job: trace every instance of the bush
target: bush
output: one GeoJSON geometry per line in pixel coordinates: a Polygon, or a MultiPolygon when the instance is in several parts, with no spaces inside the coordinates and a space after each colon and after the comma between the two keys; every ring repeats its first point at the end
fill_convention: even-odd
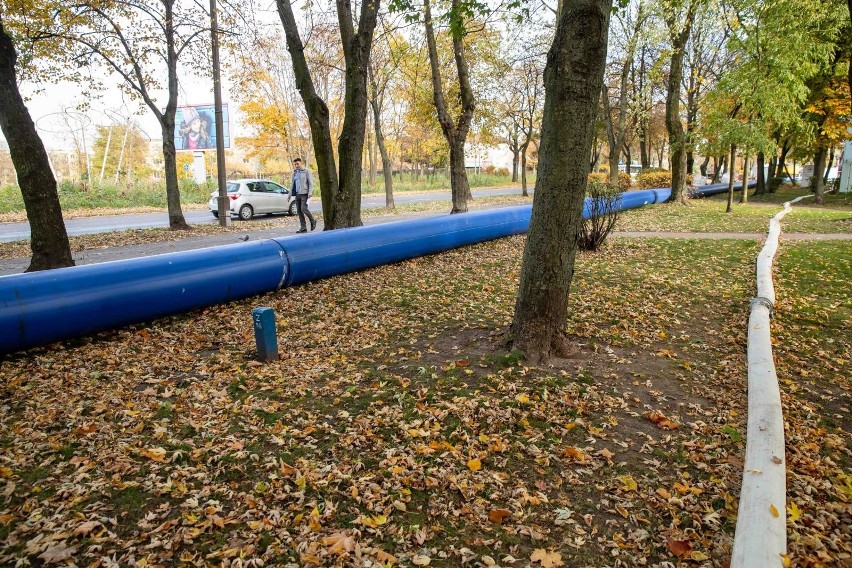
{"type": "MultiPolygon", "coordinates": [[[[670,188],[672,184],[672,176],[671,171],[657,168],[649,168],[641,171],[637,174],[636,187],[638,189],[670,188]]],[[[687,185],[692,185],[693,181],[693,176],[687,173],[687,185]]]]}
{"type": "Polygon", "coordinates": [[[500,168],[496,169],[495,174],[499,176],[503,176],[508,177],[510,174],[508,168],[500,168]]]}
{"type": "MultiPolygon", "coordinates": [[[[629,174],[622,172],[618,172],[618,190],[622,192],[627,191],[631,188],[632,183],[632,179],[629,174]]],[[[593,182],[601,184],[608,184],[609,177],[608,173],[591,173],[588,177],[589,182],[593,182]]]]}
{"type": "Polygon", "coordinates": [[[618,187],[613,187],[608,184],[590,176],[587,186],[587,196],[591,198],[591,214],[588,220],[583,221],[578,234],[578,246],[581,250],[594,251],[599,249],[616,225],[619,213],[618,205],[622,191],[618,187]]]}
{"type": "Polygon", "coordinates": [[[488,165],[483,168],[483,173],[488,174],[494,174],[495,172],[495,166],[491,165],[488,165]]]}

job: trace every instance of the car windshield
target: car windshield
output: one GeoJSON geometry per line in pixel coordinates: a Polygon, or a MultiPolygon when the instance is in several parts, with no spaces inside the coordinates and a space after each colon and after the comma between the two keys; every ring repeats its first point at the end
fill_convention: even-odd
{"type": "Polygon", "coordinates": [[[238,192],[239,188],[239,184],[237,183],[228,183],[226,187],[227,187],[227,192],[230,193],[234,193],[238,192]]]}

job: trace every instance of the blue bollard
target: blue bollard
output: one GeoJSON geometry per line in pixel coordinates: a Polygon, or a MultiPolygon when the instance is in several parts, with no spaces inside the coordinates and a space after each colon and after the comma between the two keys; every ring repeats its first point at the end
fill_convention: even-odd
{"type": "Polygon", "coordinates": [[[262,361],[272,361],[278,359],[277,333],[276,328],[274,310],[268,307],[254,308],[252,312],[258,357],[262,361]]]}

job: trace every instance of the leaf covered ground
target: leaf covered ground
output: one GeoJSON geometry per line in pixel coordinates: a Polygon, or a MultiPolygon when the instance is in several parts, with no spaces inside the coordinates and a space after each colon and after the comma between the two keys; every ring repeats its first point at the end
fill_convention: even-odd
{"type": "MultiPolygon", "coordinates": [[[[745,328],[757,242],[614,239],[602,254],[580,256],[571,297],[571,331],[580,355],[544,368],[529,368],[501,346],[501,336],[511,318],[524,238],[514,237],[271,293],[252,299],[29,351],[0,361],[2,404],[0,411],[0,564],[303,566],[723,566],[730,553],[745,442],[745,328]],[[276,308],[282,359],[269,365],[255,360],[250,311],[262,304],[276,308]]],[[[788,504],[789,559],[794,566],[849,566],[852,538],[849,411],[852,337],[849,243],[809,242],[782,246],[776,278],[779,300],[773,333],[787,421],[788,504]]]]}

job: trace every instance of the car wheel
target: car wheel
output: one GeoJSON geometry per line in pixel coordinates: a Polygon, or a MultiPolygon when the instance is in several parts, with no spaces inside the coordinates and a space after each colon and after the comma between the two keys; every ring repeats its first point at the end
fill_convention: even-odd
{"type": "Polygon", "coordinates": [[[253,209],[250,204],[246,204],[239,208],[239,218],[242,220],[250,220],[253,216],[253,209]]]}
{"type": "Polygon", "coordinates": [[[297,204],[295,200],[290,203],[289,208],[288,214],[291,216],[295,216],[297,213],[297,204]]]}
{"type": "Polygon", "coordinates": [[[219,216],[218,211],[211,211],[211,212],[214,217],[218,219],[219,216]]]}

